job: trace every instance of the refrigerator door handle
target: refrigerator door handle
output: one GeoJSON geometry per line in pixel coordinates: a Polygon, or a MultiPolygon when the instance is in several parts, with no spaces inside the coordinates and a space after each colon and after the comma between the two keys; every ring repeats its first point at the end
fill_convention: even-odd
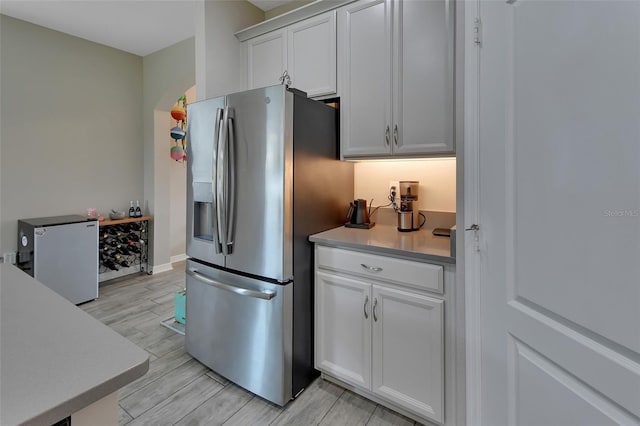
{"type": "Polygon", "coordinates": [[[272,300],[276,295],[276,293],[271,291],[256,291],[234,286],[217,281],[197,272],[197,270],[187,270],[186,274],[197,280],[214,287],[244,296],[266,300],[272,300]]]}
{"type": "Polygon", "coordinates": [[[217,177],[216,182],[217,200],[216,207],[218,218],[218,237],[220,240],[223,256],[229,254],[226,238],[227,238],[227,181],[226,177],[227,171],[227,157],[228,131],[228,107],[225,106],[222,121],[222,135],[217,150],[217,166],[216,173],[217,177]]]}
{"type": "Polygon", "coordinates": [[[232,108],[228,108],[227,122],[226,125],[228,129],[228,163],[227,176],[229,179],[229,198],[227,220],[227,231],[226,242],[228,249],[228,253],[232,253],[233,249],[235,229],[236,180],[235,153],[235,142],[236,144],[234,126],[235,122],[234,112],[232,108]]]}
{"type": "Polygon", "coordinates": [[[218,151],[220,144],[220,136],[221,124],[223,116],[223,112],[222,108],[217,108],[216,111],[214,139],[214,144],[213,149],[216,154],[214,157],[212,179],[213,183],[212,188],[212,199],[214,208],[212,210],[212,222],[214,229],[214,243],[216,254],[220,254],[222,251],[222,247],[219,229],[219,220],[217,196],[218,178],[217,179],[218,162],[218,151]]]}

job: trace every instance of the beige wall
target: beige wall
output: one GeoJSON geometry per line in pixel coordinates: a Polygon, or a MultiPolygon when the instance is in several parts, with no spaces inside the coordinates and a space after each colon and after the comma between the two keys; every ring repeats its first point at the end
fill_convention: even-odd
{"type": "Polygon", "coordinates": [[[151,247],[150,260],[154,273],[170,267],[171,245],[171,162],[169,154],[170,138],[167,128],[167,118],[174,103],[183,93],[195,84],[195,39],[191,38],[154,53],[143,57],[143,74],[144,94],[143,98],[144,154],[144,189],[145,199],[148,200],[149,211],[154,217],[151,235],[151,247]]]}
{"type": "Polygon", "coordinates": [[[1,252],[15,251],[17,218],[85,213],[87,207],[93,207],[106,214],[111,209],[128,209],[129,200],[143,199],[142,134],[142,58],[134,55],[5,16],[0,16],[0,82],[1,98],[0,113],[1,189],[1,252]]]}
{"type": "Polygon", "coordinates": [[[205,1],[198,4],[196,11],[196,83],[198,100],[219,96],[244,90],[246,86],[245,58],[239,40],[235,37],[234,33],[264,20],[264,12],[246,1],[205,1]]]}
{"type": "MultiPolygon", "coordinates": [[[[171,257],[185,255],[186,247],[186,163],[177,162],[169,158],[170,180],[170,239],[171,249],[170,253],[171,257]]],[[[186,91],[187,102],[193,102],[196,98],[196,88],[194,86],[186,91]]],[[[170,120],[167,129],[167,134],[176,124],[175,120],[170,120]]],[[[173,140],[169,139],[168,147],[175,145],[173,140]]],[[[171,114],[167,112],[167,118],[171,114]]]]}
{"type": "Polygon", "coordinates": [[[354,169],[354,198],[361,198],[366,199],[368,203],[372,198],[374,206],[384,205],[388,203],[387,196],[390,181],[413,180],[419,181],[419,210],[450,212],[456,212],[456,160],[452,158],[433,158],[435,159],[395,161],[373,161],[356,163],[354,169]]]}

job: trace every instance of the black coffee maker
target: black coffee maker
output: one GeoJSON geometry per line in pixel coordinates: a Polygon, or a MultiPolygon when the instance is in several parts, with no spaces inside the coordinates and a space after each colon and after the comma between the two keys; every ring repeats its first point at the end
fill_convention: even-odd
{"type": "Polygon", "coordinates": [[[376,223],[370,221],[369,212],[366,205],[366,200],[362,199],[357,199],[350,203],[350,206],[346,218],[349,221],[344,225],[348,227],[366,229],[373,227],[376,223]]]}

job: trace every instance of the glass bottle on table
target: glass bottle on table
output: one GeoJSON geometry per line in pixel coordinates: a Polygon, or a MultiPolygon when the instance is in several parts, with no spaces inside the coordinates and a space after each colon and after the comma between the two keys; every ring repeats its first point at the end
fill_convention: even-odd
{"type": "Polygon", "coordinates": [[[135,210],[133,205],[133,201],[130,201],[129,217],[135,217],[135,210]]]}
{"type": "Polygon", "coordinates": [[[139,200],[136,200],[135,217],[141,217],[142,215],[141,209],[139,204],[139,200]]]}

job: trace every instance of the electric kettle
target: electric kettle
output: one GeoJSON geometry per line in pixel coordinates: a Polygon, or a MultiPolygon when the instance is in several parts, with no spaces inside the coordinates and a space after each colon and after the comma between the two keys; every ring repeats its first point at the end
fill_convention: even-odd
{"type": "Polygon", "coordinates": [[[345,225],[347,227],[351,227],[368,229],[372,227],[375,223],[370,222],[369,213],[366,204],[366,200],[362,199],[357,199],[352,202],[351,203],[346,217],[348,221],[345,225]]]}

